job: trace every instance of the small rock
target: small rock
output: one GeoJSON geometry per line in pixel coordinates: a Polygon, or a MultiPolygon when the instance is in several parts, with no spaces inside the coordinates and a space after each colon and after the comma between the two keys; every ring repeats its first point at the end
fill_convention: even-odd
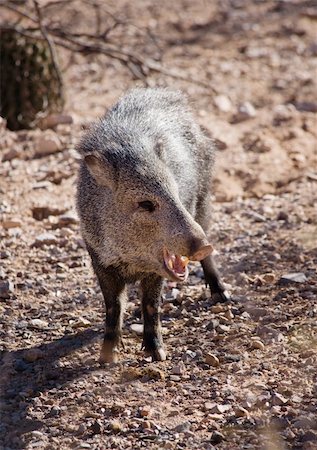
{"type": "Polygon", "coordinates": [[[297,429],[314,429],[314,428],[316,425],[316,420],[313,418],[304,416],[300,416],[297,420],[294,421],[293,426],[297,429]]]}
{"type": "Polygon", "coordinates": [[[119,421],[115,420],[109,423],[109,428],[116,433],[119,433],[123,429],[122,425],[119,421]]]}
{"type": "Polygon", "coordinates": [[[139,409],[141,417],[151,417],[152,413],[152,409],[148,406],[145,406],[139,409]]]}
{"type": "Polygon", "coordinates": [[[177,382],[181,381],[181,377],[177,375],[170,375],[170,380],[176,382],[177,382]]]}
{"type": "Polygon", "coordinates": [[[216,403],[210,402],[205,402],[204,405],[204,410],[206,411],[210,411],[214,408],[215,404],[216,403]]]}
{"type": "Polygon", "coordinates": [[[214,404],[214,405],[210,410],[211,413],[218,414],[222,414],[230,410],[231,409],[231,405],[229,404],[214,404]]]}
{"type": "Polygon", "coordinates": [[[234,319],[234,315],[230,309],[229,309],[225,312],[224,316],[229,320],[233,320],[234,319]]]}
{"type": "Polygon", "coordinates": [[[58,125],[63,124],[72,124],[73,120],[72,116],[65,114],[51,114],[41,120],[39,125],[41,129],[45,129],[54,128],[58,125]]]}
{"type": "Polygon", "coordinates": [[[81,328],[86,328],[90,326],[91,326],[91,322],[83,317],[79,317],[72,325],[72,328],[76,328],[74,329],[81,328]]]}
{"type": "Polygon", "coordinates": [[[219,304],[211,306],[210,311],[213,313],[218,313],[225,312],[227,309],[227,307],[223,305],[219,304]]]}
{"type": "Polygon", "coordinates": [[[273,393],[272,397],[271,398],[271,404],[274,406],[281,406],[285,405],[288,401],[284,396],[278,393],[273,393]]]}
{"type": "Polygon", "coordinates": [[[3,299],[9,299],[12,294],[14,293],[14,284],[9,280],[3,280],[5,281],[0,281],[0,298],[3,299]]]}
{"type": "Polygon", "coordinates": [[[265,346],[263,342],[259,340],[253,340],[251,343],[251,349],[255,349],[264,350],[265,348],[265,346]]]}
{"type": "Polygon", "coordinates": [[[14,159],[19,157],[20,156],[20,152],[15,148],[12,148],[5,153],[4,154],[2,158],[2,162],[11,161],[14,159]]]}
{"type": "Polygon", "coordinates": [[[79,219],[78,219],[77,215],[76,215],[72,213],[68,213],[60,216],[58,220],[58,226],[61,227],[66,227],[70,225],[79,223],[79,219]]]}
{"type": "Polygon", "coordinates": [[[276,275],[273,273],[268,273],[261,275],[261,279],[266,283],[269,283],[270,284],[274,283],[276,279],[276,275]]]}
{"type": "Polygon", "coordinates": [[[57,238],[51,233],[43,233],[36,237],[36,238],[32,245],[32,247],[41,247],[45,245],[56,245],[58,242],[57,238]]]}
{"type": "Polygon", "coordinates": [[[213,444],[220,444],[225,438],[225,436],[221,433],[217,431],[214,431],[212,434],[210,441],[213,444]]]}
{"type": "Polygon", "coordinates": [[[218,357],[213,354],[209,353],[208,352],[205,356],[205,363],[213,367],[218,367],[220,365],[220,361],[219,361],[218,357]]]}
{"type": "Polygon", "coordinates": [[[301,441],[304,442],[317,442],[317,432],[312,430],[310,430],[306,432],[305,433],[302,437],[301,441]]]}
{"type": "Polygon", "coordinates": [[[101,434],[103,430],[102,429],[102,424],[99,422],[101,421],[95,420],[90,427],[90,432],[91,430],[92,434],[101,434]]]}
{"type": "Polygon", "coordinates": [[[48,322],[40,319],[32,319],[31,321],[30,319],[29,325],[31,328],[40,329],[46,329],[48,326],[48,322]]]}
{"type": "Polygon", "coordinates": [[[298,273],[289,273],[282,276],[279,281],[280,284],[301,283],[303,283],[307,281],[307,278],[305,274],[301,272],[298,273]]]}
{"type": "Polygon", "coordinates": [[[66,210],[59,207],[54,207],[47,205],[37,205],[32,207],[32,214],[33,218],[39,221],[43,221],[42,220],[47,218],[52,215],[53,216],[57,216],[64,213],[65,211],[66,210]]]}
{"type": "Polygon", "coordinates": [[[130,325],[130,330],[138,335],[142,335],[143,333],[143,325],[141,324],[134,323],[130,325]]]}
{"type": "Polygon", "coordinates": [[[177,365],[173,366],[172,370],[172,374],[175,375],[182,375],[186,373],[186,368],[183,362],[182,361],[177,365]]]}
{"type": "Polygon", "coordinates": [[[317,111],[317,103],[315,102],[295,102],[294,104],[295,108],[299,111],[311,112],[316,113],[317,111]]]}
{"type": "Polygon", "coordinates": [[[225,112],[230,112],[232,109],[232,104],[230,100],[227,96],[223,95],[217,95],[219,96],[215,96],[213,100],[215,105],[220,111],[225,112]]]}
{"type": "Polygon", "coordinates": [[[251,218],[255,222],[261,223],[262,222],[266,222],[266,217],[261,214],[258,213],[253,211],[248,211],[244,214],[248,217],[251,218]]]}
{"type": "Polygon", "coordinates": [[[292,104],[285,104],[287,105],[279,104],[281,105],[276,105],[273,110],[273,121],[274,125],[280,125],[280,123],[290,120],[296,113],[296,109],[294,105],[292,104]]]}
{"type": "Polygon", "coordinates": [[[44,357],[44,355],[43,351],[37,348],[33,348],[26,350],[23,357],[25,361],[30,362],[34,362],[44,357]]]}
{"type": "Polygon", "coordinates": [[[22,222],[18,219],[7,219],[0,222],[1,226],[5,229],[18,228],[22,226],[22,222]]]}
{"type": "Polygon", "coordinates": [[[278,215],[277,216],[277,220],[282,221],[288,221],[289,216],[288,215],[287,213],[283,211],[279,211],[278,215]]]}
{"type": "Polygon", "coordinates": [[[48,133],[46,133],[41,136],[36,140],[34,145],[35,153],[34,157],[41,157],[56,153],[62,150],[62,144],[59,138],[56,133],[52,132],[48,133]]]}
{"type": "Polygon", "coordinates": [[[249,416],[249,412],[244,408],[240,406],[239,406],[235,408],[234,413],[236,417],[247,417],[249,416]]]}
{"type": "Polygon", "coordinates": [[[256,111],[253,105],[249,102],[245,102],[238,106],[238,110],[233,119],[233,123],[238,123],[252,118],[256,116],[256,111]]]}
{"type": "Polygon", "coordinates": [[[151,429],[151,422],[149,421],[144,421],[143,423],[142,421],[142,425],[141,423],[143,429],[151,429]]]}
{"type": "Polygon", "coordinates": [[[87,428],[85,424],[80,424],[77,430],[77,434],[82,435],[86,433],[87,432],[87,428]]]}
{"type": "Polygon", "coordinates": [[[191,424],[189,421],[187,421],[177,425],[174,429],[174,431],[178,433],[183,433],[190,430],[191,424]]]}

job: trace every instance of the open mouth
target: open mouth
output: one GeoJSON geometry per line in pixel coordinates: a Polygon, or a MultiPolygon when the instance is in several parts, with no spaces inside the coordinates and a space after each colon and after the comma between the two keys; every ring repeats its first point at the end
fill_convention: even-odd
{"type": "Polygon", "coordinates": [[[207,244],[198,249],[193,255],[189,257],[185,256],[180,256],[169,252],[165,246],[163,250],[164,267],[166,271],[173,280],[180,281],[186,281],[189,273],[188,264],[190,260],[195,261],[201,261],[213,252],[213,247],[209,244],[207,244]]]}
{"type": "Polygon", "coordinates": [[[164,265],[165,269],[172,279],[178,281],[186,281],[189,273],[188,267],[189,257],[176,255],[171,253],[164,247],[163,251],[164,261],[164,265]]]}

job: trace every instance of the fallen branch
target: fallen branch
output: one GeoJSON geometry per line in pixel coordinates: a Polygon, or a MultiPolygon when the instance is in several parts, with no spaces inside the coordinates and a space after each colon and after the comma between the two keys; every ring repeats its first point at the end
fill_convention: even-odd
{"type": "Polygon", "coordinates": [[[96,33],[76,32],[70,32],[58,27],[43,24],[43,11],[51,6],[60,6],[68,4],[77,0],[57,0],[47,4],[40,9],[38,0],[33,0],[36,16],[22,10],[9,2],[0,2],[0,6],[5,7],[35,25],[33,28],[24,29],[20,26],[8,25],[6,27],[13,28],[19,33],[28,36],[32,35],[39,39],[43,39],[48,43],[58,80],[61,86],[61,76],[58,66],[54,50],[54,46],[62,47],[69,51],[85,54],[100,54],[118,60],[129,69],[133,76],[147,83],[146,78],[151,72],[159,73],[175,79],[181,80],[198,85],[215,92],[209,83],[200,80],[167,68],[151,58],[146,58],[139,54],[122,48],[108,41],[107,40],[109,33],[114,29],[121,25],[126,24],[123,21],[116,19],[114,15],[97,2],[93,0],[82,0],[86,3],[94,7],[96,12],[96,33]],[[104,10],[110,17],[115,22],[100,32],[100,26],[99,7],[104,10]]]}

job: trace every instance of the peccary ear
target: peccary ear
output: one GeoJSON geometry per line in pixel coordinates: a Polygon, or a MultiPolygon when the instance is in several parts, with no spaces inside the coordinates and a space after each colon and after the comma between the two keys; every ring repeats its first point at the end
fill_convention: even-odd
{"type": "Polygon", "coordinates": [[[94,154],[87,154],[84,159],[90,173],[99,185],[104,186],[111,188],[115,188],[116,180],[116,175],[115,170],[111,163],[103,158],[94,154]]]}

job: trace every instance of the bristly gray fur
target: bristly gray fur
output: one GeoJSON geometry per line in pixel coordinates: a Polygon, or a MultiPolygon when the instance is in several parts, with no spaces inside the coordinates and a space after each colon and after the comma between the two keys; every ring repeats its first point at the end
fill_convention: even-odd
{"type": "Polygon", "coordinates": [[[163,274],[159,266],[162,246],[165,245],[177,254],[189,254],[188,245],[184,240],[190,236],[203,236],[209,222],[210,194],[210,182],[214,156],[214,148],[212,140],[206,135],[195,121],[190,110],[186,97],[180,92],[167,89],[138,88],[126,93],[84,136],[77,148],[84,157],[91,154],[96,155],[106,164],[112,168],[116,182],[115,188],[108,185],[106,180],[103,186],[96,182],[83,159],[81,164],[78,185],[77,203],[84,240],[96,252],[102,265],[124,267],[127,273],[134,274],[153,272],[163,274]],[[156,202],[160,205],[160,212],[149,220],[144,215],[138,218],[131,205],[147,198],[156,202]]]}

